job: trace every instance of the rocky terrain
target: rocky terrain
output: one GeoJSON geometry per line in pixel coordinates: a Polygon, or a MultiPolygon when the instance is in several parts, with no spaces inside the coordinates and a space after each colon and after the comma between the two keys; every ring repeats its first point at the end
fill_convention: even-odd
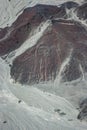
{"type": "MultiPolygon", "coordinates": [[[[5,55],[9,55],[9,53],[20,47],[24,42],[28,40],[28,45],[30,41],[29,38],[33,38],[31,37],[36,34],[38,29],[37,39],[32,47],[27,46],[27,48],[20,54],[14,59],[11,69],[11,75],[13,79],[17,82],[20,82],[26,84],[32,84],[42,82],[44,81],[55,80],[55,79],[59,73],[62,64],[65,60],[65,59],[69,58],[69,60],[66,64],[64,69],[61,74],[62,76],[62,80],[65,81],[70,81],[75,80],[79,78],[83,75],[82,71],[86,72],[87,68],[87,64],[86,66],[87,60],[87,43],[86,45],[87,39],[87,33],[86,28],[84,28],[82,24],[77,21],[73,20],[68,20],[68,16],[67,9],[72,10],[72,8],[74,9],[74,13],[77,13],[77,17],[86,19],[86,7],[87,9],[86,3],[80,6],[77,3],[73,2],[66,2],[59,7],[50,5],[41,5],[41,4],[25,9],[23,12],[11,26],[12,27],[7,27],[3,29],[1,29],[0,34],[0,54],[1,56],[5,55]],[[43,33],[42,31],[47,21],[48,21],[48,26],[44,29],[43,33]],[[41,37],[39,35],[42,33],[41,37]]],[[[25,45],[26,47],[26,42],[25,45]]]]}
{"type": "Polygon", "coordinates": [[[60,129],[65,130],[86,130],[87,128],[87,79],[87,1],[68,1],[62,0],[62,2],[54,1],[50,5],[48,1],[38,1],[38,2],[26,0],[19,4],[20,9],[17,8],[18,4],[16,0],[13,2],[12,0],[7,2],[9,8],[4,4],[4,8],[6,8],[8,12],[4,12],[4,21],[1,16],[0,29],[0,102],[0,130],[20,130],[42,130],[56,130],[60,129]],[[14,10],[11,15],[12,6],[14,10]],[[5,19],[8,21],[6,23],[5,19]],[[9,12],[9,15],[6,14],[9,12]],[[3,127],[2,122],[4,125],[3,127]]]}

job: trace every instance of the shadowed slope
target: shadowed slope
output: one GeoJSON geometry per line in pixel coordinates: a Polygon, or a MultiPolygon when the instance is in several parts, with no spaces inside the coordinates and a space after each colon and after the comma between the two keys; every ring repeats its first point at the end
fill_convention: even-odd
{"type": "Polygon", "coordinates": [[[0,56],[8,53],[18,48],[29,36],[30,32],[31,32],[40,25],[41,22],[43,22],[52,17],[63,17],[61,16],[65,15],[65,11],[64,10],[57,7],[57,6],[41,5],[36,5],[36,6],[25,9],[24,11],[12,25],[11,27],[7,27],[3,29],[1,29],[0,34],[0,56]]]}
{"type": "Polygon", "coordinates": [[[54,80],[58,74],[61,66],[62,66],[62,64],[66,59],[68,57],[70,58],[69,62],[68,62],[63,70],[62,69],[61,75],[63,76],[63,80],[65,81],[69,81],[74,80],[80,77],[82,73],[80,69],[80,65],[84,70],[85,71],[86,70],[87,52],[87,44],[86,46],[87,38],[87,34],[85,30],[80,24],[70,21],[59,20],[59,21],[52,20],[52,24],[47,28],[43,35],[39,40],[36,45],[30,48],[25,52],[14,60],[13,65],[11,70],[11,74],[14,79],[19,82],[24,83],[29,83],[29,84],[42,82],[43,81],[54,80]]]}
{"type": "Polygon", "coordinates": [[[85,29],[77,22],[66,20],[56,20],[60,18],[66,18],[67,14],[66,13],[66,8],[71,9],[71,8],[75,8],[79,9],[78,4],[73,2],[69,2],[62,4],[61,7],[45,5],[36,5],[36,6],[25,9],[24,11],[12,25],[11,27],[7,27],[3,29],[1,29],[0,34],[0,56],[2,56],[6,54],[8,55],[8,54],[16,49],[15,54],[14,58],[16,58],[13,63],[13,65],[11,69],[11,74],[12,78],[19,82],[27,84],[32,84],[50,80],[54,81],[56,77],[62,75],[62,80],[65,81],[71,81],[77,79],[82,76],[85,71],[86,73],[87,67],[86,65],[87,61],[87,33],[85,29]],[[48,25],[44,24],[49,20],[51,23],[48,25]]]}

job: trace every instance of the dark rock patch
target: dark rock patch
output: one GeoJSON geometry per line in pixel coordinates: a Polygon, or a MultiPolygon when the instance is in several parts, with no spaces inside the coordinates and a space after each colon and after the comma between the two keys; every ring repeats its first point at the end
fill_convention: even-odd
{"type": "Polygon", "coordinates": [[[80,110],[79,115],[78,113],[77,119],[82,120],[83,120],[87,121],[87,98],[85,99],[79,104],[80,110]]]}
{"type": "Polygon", "coordinates": [[[19,100],[18,103],[21,103],[23,101],[19,100]]]}
{"type": "Polygon", "coordinates": [[[3,121],[4,124],[8,123],[6,122],[8,121],[3,121]]]}
{"type": "Polygon", "coordinates": [[[73,119],[68,119],[68,121],[73,121],[73,119]]]}
{"type": "Polygon", "coordinates": [[[62,110],[59,109],[55,109],[54,111],[58,113],[62,110]]]}
{"type": "Polygon", "coordinates": [[[61,111],[60,109],[54,109],[54,111],[60,115],[61,116],[67,115],[66,114],[66,113],[61,111]]]}
{"type": "Polygon", "coordinates": [[[65,116],[67,114],[64,112],[58,113],[62,116],[65,116]]]}
{"type": "Polygon", "coordinates": [[[10,65],[9,63],[9,67],[12,67],[11,63],[10,65]]]}

